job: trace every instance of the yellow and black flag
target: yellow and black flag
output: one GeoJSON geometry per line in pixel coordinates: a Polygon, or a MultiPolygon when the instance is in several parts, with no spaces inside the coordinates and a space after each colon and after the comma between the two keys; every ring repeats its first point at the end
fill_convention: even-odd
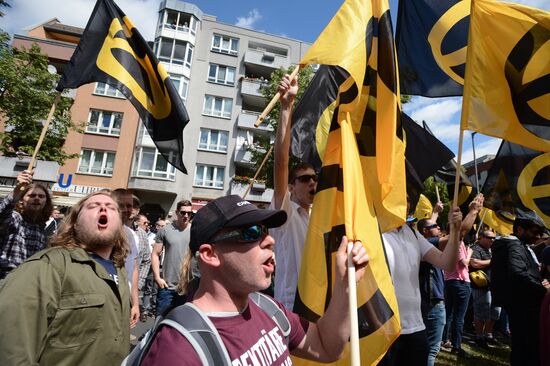
{"type": "MultiPolygon", "coordinates": [[[[513,214],[515,208],[534,210],[545,222],[550,228],[550,152],[545,153],[527,148],[504,140],[501,145],[486,179],[482,191],[485,197],[485,206],[506,219],[513,214]]],[[[541,132],[544,137],[544,132],[539,128],[537,132],[541,132]]],[[[546,136],[550,137],[550,133],[546,132],[546,136]]]]}
{"type": "Polygon", "coordinates": [[[430,97],[457,96],[462,95],[463,90],[470,8],[471,0],[399,0],[399,6],[396,33],[396,41],[399,64],[400,86],[403,94],[420,95],[430,97]]]}
{"type": "Polygon", "coordinates": [[[167,73],[158,61],[143,37],[117,5],[111,0],[98,0],[78,45],[56,89],[61,91],[65,88],[76,88],[89,82],[101,82],[106,83],[120,90],[136,108],[148,131],[162,156],[178,170],[187,173],[182,159],[183,149],[183,129],[189,121],[187,112],[167,73]]]}
{"type": "Polygon", "coordinates": [[[539,134],[537,129],[550,130],[550,12],[516,4],[487,0],[474,0],[472,6],[461,127],[491,136],[498,137],[540,151],[550,152],[550,133],[539,134]]]}
{"type": "MultiPolygon", "coordinates": [[[[387,0],[347,0],[302,60],[301,64],[324,64],[320,69],[302,98],[294,114],[291,146],[295,155],[320,166],[320,177],[309,224],[299,278],[294,310],[313,322],[323,315],[330,301],[334,272],[334,256],[343,235],[353,240],[361,240],[370,257],[367,272],[357,287],[361,365],[376,364],[398,335],[400,330],[397,302],[382,243],[378,220],[385,220],[385,227],[392,228],[404,224],[406,212],[404,153],[401,124],[399,90],[392,24],[387,0]]],[[[337,365],[349,365],[349,358],[344,357],[337,365]]],[[[302,360],[294,360],[298,364],[308,364],[302,360]]]]}

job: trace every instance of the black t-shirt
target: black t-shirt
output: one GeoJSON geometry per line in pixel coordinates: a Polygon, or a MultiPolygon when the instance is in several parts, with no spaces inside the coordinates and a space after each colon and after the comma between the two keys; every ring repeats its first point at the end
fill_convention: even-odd
{"type": "Polygon", "coordinates": [[[119,284],[118,275],[114,264],[112,260],[107,260],[92,252],[91,256],[94,260],[101,264],[106,270],[110,276],[118,286],[119,284]]]}
{"type": "MultiPolygon", "coordinates": [[[[492,255],[491,250],[484,247],[478,243],[475,243],[471,246],[472,252],[473,250],[472,254],[471,259],[486,260],[491,259],[492,255]]],[[[481,268],[485,273],[487,277],[488,280],[490,280],[490,266],[489,266],[485,268],[481,268]]],[[[471,272],[479,270],[479,268],[474,268],[470,266],[469,268],[469,272],[471,272]]],[[[477,287],[473,282],[472,281],[472,286],[477,287]]]]}

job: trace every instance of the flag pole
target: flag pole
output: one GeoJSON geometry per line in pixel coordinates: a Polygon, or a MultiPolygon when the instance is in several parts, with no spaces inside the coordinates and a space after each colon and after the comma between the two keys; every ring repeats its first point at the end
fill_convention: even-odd
{"type": "Polygon", "coordinates": [[[356,278],[355,267],[352,260],[353,254],[352,255],[353,242],[349,242],[347,248],[348,257],[347,260],[347,265],[349,300],[350,322],[351,327],[350,340],[350,366],[360,366],[360,359],[359,336],[358,326],[357,303],[357,297],[356,278]]]}
{"type": "Polygon", "coordinates": [[[458,205],[459,180],[461,171],[462,148],[463,142],[463,137],[464,131],[461,125],[460,129],[457,158],[456,167],[455,183],[453,197],[452,208],[457,207],[458,205]]]}
{"type": "Polygon", "coordinates": [[[44,139],[48,129],[50,123],[53,117],[56,107],[59,102],[61,98],[61,92],[57,92],[53,103],[44,125],[40,136],[38,141],[36,145],[31,159],[28,166],[27,170],[31,171],[33,169],[37,155],[39,151],[44,139]]]}
{"type": "Polygon", "coordinates": [[[473,132],[471,133],[472,143],[472,147],[474,163],[475,178],[476,192],[478,194],[480,193],[478,176],[478,172],[477,161],[476,157],[475,148],[474,137],[477,132],[473,132]]]}
{"type": "Polygon", "coordinates": [[[438,187],[436,181],[435,183],[435,179],[434,182],[436,193],[437,202],[440,202],[440,195],[438,187]]]}
{"type": "Polygon", "coordinates": [[[485,215],[487,214],[487,210],[485,210],[481,218],[480,217],[480,221],[478,229],[476,233],[476,241],[479,236],[479,233],[483,225],[485,215]]]}
{"type": "Polygon", "coordinates": [[[270,149],[269,149],[260,165],[255,174],[252,180],[249,184],[249,185],[242,198],[245,199],[247,195],[251,189],[256,179],[267,160],[268,158],[271,154],[273,150],[274,146],[275,145],[271,145],[270,149]]]}
{"type": "MultiPolygon", "coordinates": [[[[274,107],[279,100],[282,95],[278,91],[260,115],[254,125],[255,127],[259,127],[259,126],[264,120],[274,107]]],[[[300,65],[297,65],[293,71],[290,76],[290,77],[291,82],[297,75],[300,69],[300,65]]]]}

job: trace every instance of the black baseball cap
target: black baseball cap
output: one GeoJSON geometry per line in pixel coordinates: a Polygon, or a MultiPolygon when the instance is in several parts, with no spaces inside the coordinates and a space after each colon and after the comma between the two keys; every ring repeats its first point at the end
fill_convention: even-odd
{"type": "Polygon", "coordinates": [[[218,198],[210,202],[198,211],[195,215],[191,226],[190,241],[190,249],[194,253],[198,250],[201,244],[208,243],[220,229],[227,227],[242,227],[255,224],[262,224],[270,228],[278,227],[282,225],[286,222],[287,216],[286,212],[281,210],[260,209],[255,205],[237,195],[231,195],[218,198]]]}
{"type": "Polygon", "coordinates": [[[542,227],[542,229],[546,230],[546,224],[542,219],[536,212],[529,210],[523,210],[519,208],[516,208],[515,211],[516,216],[515,220],[515,224],[524,227],[525,225],[542,227]]]}

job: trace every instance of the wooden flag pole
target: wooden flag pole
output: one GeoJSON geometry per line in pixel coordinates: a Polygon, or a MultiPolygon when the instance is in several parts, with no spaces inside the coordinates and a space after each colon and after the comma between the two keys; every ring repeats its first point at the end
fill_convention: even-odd
{"type": "MultiPolygon", "coordinates": [[[[282,95],[278,91],[260,115],[254,125],[255,127],[259,127],[259,126],[264,120],[274,107],[279,100],[282,95]]],[[[293,80],[297,75],[300,69],[300,65],[297,65],[290,76],[290,80],[293,80]]]]}
{"type": "Polygon", "coordinates": [[[437,202],[440,202],[440,195],[438,187],[434,179],[434,182],[436,193],[437,202]]]}
{"type": "Polygon", "coordinates": [[[479,226],[477,231],[476,234],[476,241],[479,236],[480,231],[483,225],[485,215],[487,214],[487,210],[485,210],[480,220],[479,226]]]}
{"type": "Polygon", "coordinates": [[[353,254],[352,255],[353,242],[349,242],[347,248],[348,257],[347,260],[347,267],[349,299],[350,323],[351,327],[350,340],[350,366],[360,366],[360,359],[359,336],[358,326],[357,303],[357,295],[356,278],[355,267],[352,260],[353,254]]]}
{"type": "Polygon", "coordinates": [[[267,160],[270,155],[271,155],[272,151],[273,151],[274,145],[271,145],[270,149],[269,149],[260,165],[255,174],[253,178],[243,196],[243,198],[244,200],[251,189],[256,179],[267,160]]]}
{"type": "Polygon", "coordinates": [[[458,149],[456,167],[455,184],[454,188],[453,199],[452,208],[457,207],[458,205],[459,180],[461,171],[462,146],[463,144],[463,135],[464,131],[461,126],[459,136],[458,149]]]}
{"type": "Polygon", "coordinates": [[[36,145],[31,159],[28,166],[27,170],[32,171],[34,166],[37,155],[39,151],[48,129],[50,123],[53,117],[56,107],[59,102],[61,98],[61,92],[57,92],[53,103],[45,123],[38,141],[36,145]]]}

